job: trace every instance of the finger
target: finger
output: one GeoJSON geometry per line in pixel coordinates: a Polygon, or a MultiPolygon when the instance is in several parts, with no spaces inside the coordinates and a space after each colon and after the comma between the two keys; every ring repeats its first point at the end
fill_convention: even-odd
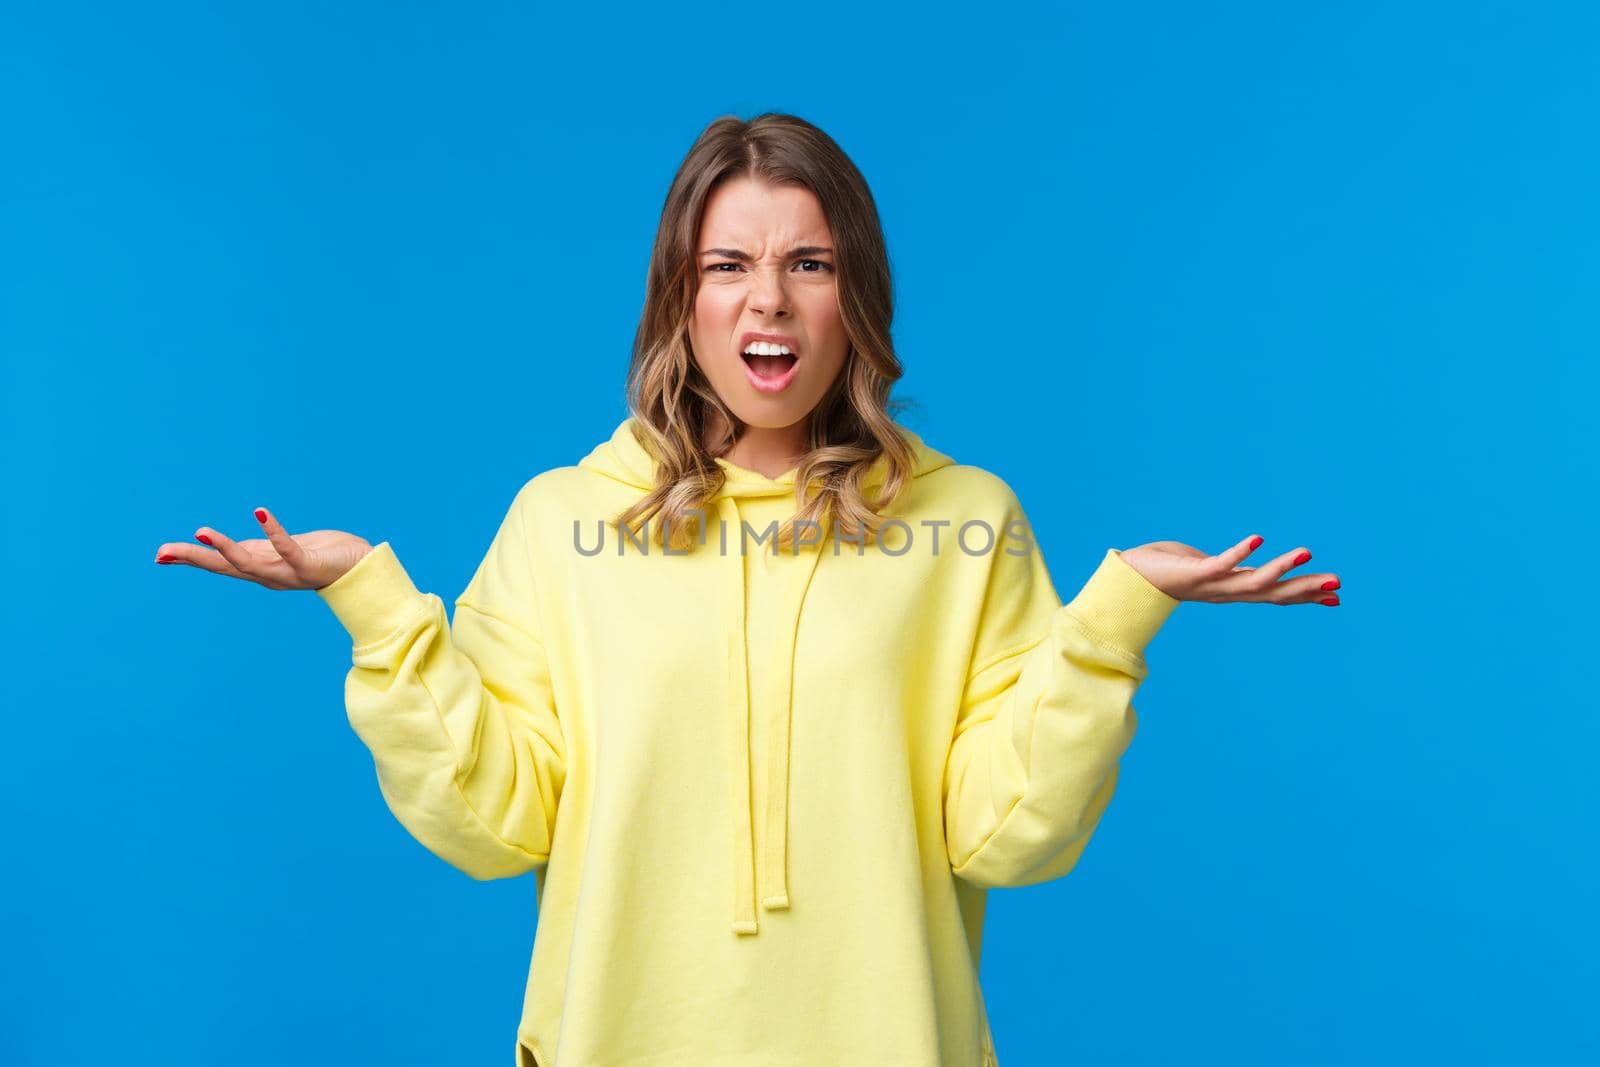
{"type": "Polygon", "coordinates": [[[1283,604],[1324,604],[1328,606],[1338,606],[1341,596],[1335,591],[1339,586],[1337,578],[1321,575],[1308,575],[1279,583],[1275,588],[1276,595],[1272,602],[1283,604]]]}
{"type": "Polygon", "coordinates": [[[1285,604],[1319,603],[1328,598],[1338,602],[1339,596],[1335,591],[1341,586],[1337,576],[1326,574],[1310,574],[1276,582],[1238,598],[1244,600],[1258,599],[1263,602],[1285,604]]]}
{"type": "Polygon", "coordinates": [[[1241,570],[1239,566],[1264,540],[1260,535],[1253,534],[1213,558],[1217,570],[1224,575],[1241,570]]]}
{"type": "Polygon", "coordinates": [[[1312,557],[1310,550],[1302,546],[1280,555],[1258,568],[1258,575],[1265,581],[1277,582],[1288,571],[1309,561],[1312,557]]]}
{"type": "Polygon", "coordinates": [[[231,568],[234,575],[265,584],[268,577],[261,569],[259,561],[240,545],[213,527],[205,526],[196,531],[195,537],[212,545],[220,556],[231,568]]]}
{"type": "Polygon", "coordinates": [[[284,529],[275,517],[265,508],[258,507],[255,511],[255,515],[267,536],[268,541],[283,561],[298,577],[305,578],[309,576],[310,565],[303,548],[284,529]]]}
{"type": "MultiPolygon", "coordinates": [[[[1279,581],[1287,571],[1309,560],[1312,554],[1303,546],[1277,556],[1267,563],[1248,571],[1238,570],[1222,576],[1227,583],[1222,588],[1231,594],[1239,594],[1235,599],[1281,602],[1285,583],[1279,581]]],[[[1303,587],[1297,585],[1292,588],[1297,592],[1303,587]]]]}
{"type": "Polygon", "coordinates": [[[241,574],[217,552],[184,543],[161,545],[158,551],[157,562],[171,564],[184,564],[227,576],[244,578],[249,576],[241,574]]]}
{"type": "MultiPolygon", "coordinates": [[[[1301,546],[1277,557],[1259,567],[1238,566],[1220,575],[1208,592],[1219,602],[1238,602],[1299,603],[1314,600],[1325,594],[1319,586],[1326,581],[1337,580],[1330,575],[1299,576],[1291,581],[1280,581],[1288,571],[1309,561],[1311,557],[1309,549],[1301,546]]],[[[1242,547],[1248,548],[1249,538],[1242,547]]],[[[1242,546],[1234,546],[1235,553],[1242,546]]],[[[1218,559],[1228,558],[1226,553],[1218,559]]]]}

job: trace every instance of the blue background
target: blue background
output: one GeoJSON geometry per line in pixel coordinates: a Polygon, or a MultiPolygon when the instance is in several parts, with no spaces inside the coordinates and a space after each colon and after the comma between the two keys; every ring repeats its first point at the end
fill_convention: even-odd
{"type": "Polygon", "coordinates": [[[1184,604],[1155,641],[1118,796],[1076,872],[1054,883],[992,894],[982,973],[1002,1064],[1580,1063],[1600,1055],[1592,606],[1595,327],[1600,19],[1592,5],[1362,3],[967,7],[807,4],[534,10],[513,5],[12,6],[0,36],[0,344],[3,348],[7,699],[0,897],[0,1061],[11,1064],[509,1063],[534,929],[534,878],[478,884],[431,856],[390,817],[341,702],[349,640],[317,599],[153,563],[156,547],[206,526],[257,537],[252,507],[273,506],[291,530],[338,528],[392,543],[420,586],[453,600],[527,477],[578,459],[615,427],[655,222],[671,175],[696,134],[717,115],[791,110],[829,130],[864,171],[879,201],[896,273],[905,421],[940,449],[1006,477],[1026,505],[1063,596],[1072,595],[1108,548],[1172,538],[1215,552],[1259,531],[1258,563],[1303,544],[1344,583],[1342,607],[1184,604]]]}

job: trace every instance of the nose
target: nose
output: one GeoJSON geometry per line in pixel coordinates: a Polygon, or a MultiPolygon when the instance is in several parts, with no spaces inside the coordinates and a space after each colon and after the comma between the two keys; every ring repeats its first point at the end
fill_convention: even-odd
{"type": "Polygon", "coordinates": [[[754,311],[763,313],[769,311],[775,315],[784,315],[790,310],[782,267],[766,269],[758,268],[752,271],[754,279],[750,293],[750,307],[754,311]]]}

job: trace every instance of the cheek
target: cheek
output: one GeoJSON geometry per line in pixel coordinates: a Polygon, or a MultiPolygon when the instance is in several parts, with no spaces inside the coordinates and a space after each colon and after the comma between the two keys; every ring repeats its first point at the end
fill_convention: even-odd
{"type": "Polygon", "coordinates": [[[701,286],[696,295],[694,305],[696,314],[705,317],[715,317],[721,314],[736,303],[736,295],[729,286],[701,286]]]}
{"type": "Polygon", "coordinates": [[[816,320],[830,328],[842,330],[842,317],[837,290],[830,287],[824,292],[819,292],[811,303],[811,310],[816,320]]]}
{"type": "Polygon", "coordinates": [[[708,322],[710,303],[702,293],[696,296],[691,306],[691,313],[689,323],[689,328],[692,334],[699,335],[706,327],[708,322]]]}
{"type": "Polygon", "coordinates": [[[688,328],[694,362],[708,371],[726,362],[728,344],[726,343],[737,317],[736,310],[730,312],[722,293],[702,289],[694,299],[688,328]]]}
{"type": "Polygon", "coordinates": [[[830,293],[825,297],[820,297],[807,308],[808,331],[814,339],[842,349],[847,344],[847,337],[836,296],[830,293]]]}

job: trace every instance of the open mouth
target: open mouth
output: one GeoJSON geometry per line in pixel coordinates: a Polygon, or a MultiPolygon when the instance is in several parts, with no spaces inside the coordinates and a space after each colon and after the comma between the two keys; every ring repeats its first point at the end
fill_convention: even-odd
{"type": "Polygon", "coordinates": [[[791,354],[748,353],[742,353],[742,358],[755,375],[761,378],[774,381],[782,379],[798,362],[797,357],[791,354]]]}
{"type": "Polygon", "coordinates": [[[798,355],[786,344],[757,340],[746,344],[741,356],[747,366],[747,375],[752,386],[759,392],[774,394],[785,391],[797,375],[798,355]]]}

